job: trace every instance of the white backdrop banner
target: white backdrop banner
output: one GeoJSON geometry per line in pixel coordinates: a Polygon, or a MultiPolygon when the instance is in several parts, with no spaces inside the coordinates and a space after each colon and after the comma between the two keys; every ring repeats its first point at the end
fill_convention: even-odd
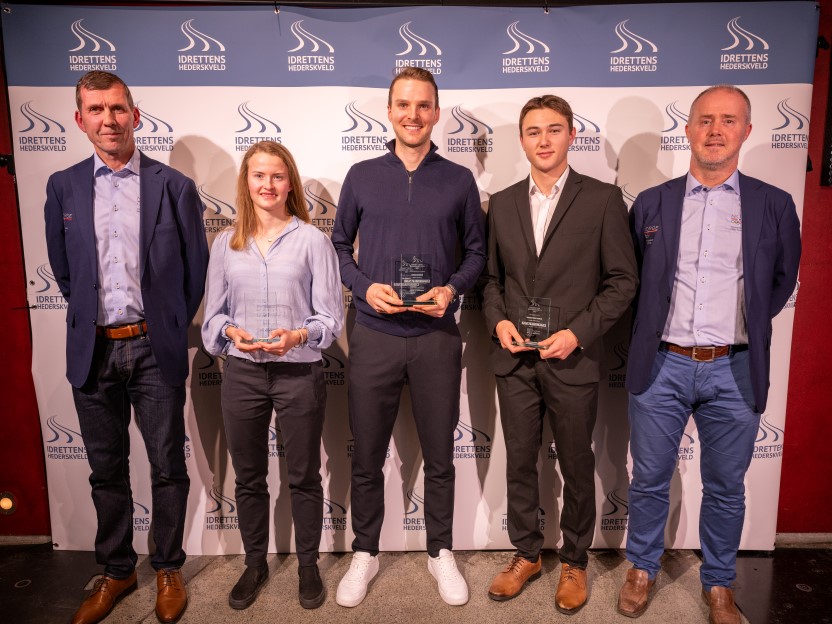
{"type": "MultiPolygon", "coordinates": [[[[802,208],[818,12],[815,2],[724,3],[556,8],[508,8],[280,9],[258,7],[116,8],[4,5],[2,19],[34,348],[33,370],[42,422],[54,543],[63,549],[92,549],[96,522],[88,485],[89,469],[68,382],[64,376],[65,304],[48,266],[42,213],[47,176],[91,155],[91,144],[74,123],[74,82],[89,69],[116,71],[131,87],[143,118],[135,138],[140,150],[194,178],[205,204],[204,225],[209,240],[235,219],[234,190],[239,161],[250,144],[266,138],[281,142],[293,152],[303,177],[305,195],[315,226],[331,233],[341,182],[352,163],[382,154],[392,133],[385,111],[388,84],[398,67],[415,64],[435,73],[440,89],[441,118],[433,137],[442,155],[472,170],[486,211],[489,196],[529,174],[518,140],[517,119],[522,104],[530,97],[553,92],[569,100],[576,113],[577,138],[568,158],[574,169],[620,186],[629,204],[640,191],[686,172],[690,155],[684,128],[691,101],[702,88],[717,83],[741,84],[752,100],[754,128],[739,163],[743,172],[785,188],[802,208]]],[[[454,543],[456,549],[509,549],[506,527],[505,454],[492,374],[486,363],[490,345],[476,296],[468,293],[457,317],[464,340],[461,418],[455,433],[457,480],[454,543]]],[[[200,314],[190,331],[192,370],[188,385],[186,454],[191,483],[184,548],[191,554],[241,553],[233,472],[225,445],[219,399],[222,363],[204,352],[199,339],[200,314]]],[[[626,318],[609,333],[595,441],[598,519],[594,547],[623,547],[627,530],[628,440],[624,383],[628,335],[626,318]]],[[[775,531],[794,301],[775,319],[770,396],[747,480],[748,506],[742,548],[772,549],[775,531]]],[[[346,402],[348,361],[346,334],[324,354],[329,397],[322,446],[325,502],[322,551],[350,549],[350,435],[346,402]]],[[[425,549],[422,461],[406,390],[385,466],[386,514],[380,547],[386,550],[425,549]]],[[[667,546],[698,547],[699,439],[692,422],[684,435],[672,487],[667,546]]],[[[270,487],[275,515],[271,549],[284,552],[294,549],[282,432],[270,428],[270,487]]],[[[138,429],[131,425],[135,547],[145,554],[151,546],[149,469],[138,429]]],[[[560,479],[556,448],[547,427],[541,457],[541,521],[549,548],[559,544],[560,479]]],[[[354,317],[350,293],[343,293],[350,328],[354,317]]]]}

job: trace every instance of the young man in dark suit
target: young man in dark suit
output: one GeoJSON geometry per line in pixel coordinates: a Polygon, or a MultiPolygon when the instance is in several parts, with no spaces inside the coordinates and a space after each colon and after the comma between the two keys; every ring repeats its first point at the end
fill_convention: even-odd
{"type": "Polygon", "coordinates": [[[153,539],[157,548],[150,561],[157,574],[156,614],[163,623],[177,620],[185,608],[187,597],[180,569],[186,558],[182,546],[189,481],[184,458],[184,423],[185,383],[188,373],[187,330],[203,296],[208,254],[202,219],[203,207],[193,182],[178,172],[139,153],[132,137],[140,116],[126,83],[111,73],[96,71],[85,74],[76,85],[76,123],[94,145],[94,156],[49,177],[45,207],[46,235],[50,265],[67,304],[67,372],[91,469],[92,497],[98,520],[95,548],[97,561],[104,565],[104,573],[73,618],[73,624],[89,624],[104,619],[119,599],[136,587],[136,554],[132,546],[132,497],[129,472],[129,426],[132,405],[151,463],[153,539]]]}
{"type": "Polygon", "coordinates": [[[559,462],[564,482],[564,503],[560,521],[563,538],[561,575],[555,600],[557,610],[573,614],[585,604],[587,593],[586,568],[595,525],[594,456],[591,446],[596,413],[603,334],[624,314],[635,294],[637,285],[635,258],[627,224],[627,211],[620,188],[574,172],[568,165],[568,150],[575,136],[571,106],[559,96],[547,95],[530,99],[520,112],[520,142],[531,166],[530,176],[491,197],[488,215],[488,261],[484,276],[483,311],[496,345],[491,358],[496,377],[501,419],[507,451],[508,534],[517,552],[492,584],[488,595],[495,600],[507,600],[519,594],[527,581],[540,575],[543,536],[538,524],[539,497],[537,464],[544,415],[549,418],[557,446],[559,462]]]}

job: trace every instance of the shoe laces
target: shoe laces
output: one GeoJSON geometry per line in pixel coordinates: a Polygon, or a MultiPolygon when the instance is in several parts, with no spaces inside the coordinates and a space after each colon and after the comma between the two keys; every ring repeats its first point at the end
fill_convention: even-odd
{"type": "Polygon", "coordinates": [[[109,591],[109,584],[110,578],[106,576],[101,576],[95,581],[92,593],[91,595],[96,593],[101,592],[109,591]]]}
{"type": "Polygon", "coordinates": [[[372,560],[372,557],[360,557],[354,556],[347,574],[347,579],[352,582],[362,582],[368,570],[372,560]]]}
{"type": "Polygon", "coordinates": [[[578,573],[578,568],[568,565],[564,565],[561,575],[561,582],[570,581],[574,583],[579,584],[578,573]]]}
{"type": "Polygon", "coordinates": [[[441,576],[446,580],[456,581],[460,575],[453,555],[446,555],[443,557],[434,558],[435,565],[438,569],[441,576]]]}
{"type": "Polygon", "coordinates": [[[174,585],[174,578],[173,573],[167,570],[161,570],[162,585],[165,587],[174,585]]]}
{"type": "Polygon", "coordinates": [[[524,558],[518,555],[514,555],[509,563],[505,568],[504,573],[511,573],[516,575],[520,573],[524,560],[524,558]]]}

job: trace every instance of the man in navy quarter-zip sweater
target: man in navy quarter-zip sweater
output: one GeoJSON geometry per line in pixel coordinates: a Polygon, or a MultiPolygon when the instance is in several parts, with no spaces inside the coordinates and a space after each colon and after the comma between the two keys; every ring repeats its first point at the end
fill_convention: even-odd
{"type": "Polygon", "coordinates": [[[352,292],[358,316],[349,341],[349,413],[353,439],[351,509],[355,553],[349,570],[338,586],[336,601],[347,608],[359,605],[366,595],[368,584],[378,572],[379,539],[384,513],[384,479],[382,471],[405,380],[409,383],[414,418],[424,458],[425,517],[429,571],[437,580],[441,597],[449,604],[462,605],[468,601],[468,588],[454,561],[452,546],[455,472],[453,462],[453,432],[458,422],[461,373],[461,338],[454,319],[459,294],[473,287],[486,262],[484,223],[477,186],[470,171],[439,156],[429,137],[439,118],[438,89],[430,71],[408,67],[394,78],[389,90],[388,115],[397,138],[388,144],[389,154],[353,165],[343,183],[332,240],[339,256],[342,281],[352,292]],[[393,285],[403,280],[396,276],[395,261],[403,256],[418,258],[429,268],[430,283],[417,299],[427,304],[406,306],[393,285]],[[355,240],[360,235],[358,261],[354,259],[355,240]]]}

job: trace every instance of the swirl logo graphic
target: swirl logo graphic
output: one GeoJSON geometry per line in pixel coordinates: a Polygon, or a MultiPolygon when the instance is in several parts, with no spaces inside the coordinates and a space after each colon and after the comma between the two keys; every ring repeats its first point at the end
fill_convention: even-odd
{"type": "Polygon", "coordinates": [[[419,51],[417,56],[425,56],[428,51],[428,46],[432,47],[437,56],[441,56],[443,51],[434,43],[416,34],[411,30],[410,26],[412,22],[408,21],[400,26],[399,30],[399,34],[406,44],[406,48],[402,52],[396,53],[396,56],[403,56],[409,54],[414,48],[414,46],[418,46],[419,51]]]}
{"type": "Polygon", "coordinates": [[[594,133],[600,133],[600,126],[592,121],[588,119],[577,114],[573,113],[573,124],[575,128],[576,127],[578,135],[579,134],[587,132],[590,127],[594,133]]]}
{"type": "Polygon", "coordinates": [[[178,50],[181,52],[189,51],[195,48],[201,43],[202,45],[201,49],[194,51],[206,52],[211,51],[212,45],[220,52],[226,52],[226,47],[220,41],[206,34],[199,31],[193,27],[194,18],[181,23],[180,29],[188,41],[188,45],[178,50]]]}
{"type": "Polygon", "coordinates": [[[457,122],[458,127],[447,134],[451,135],[463,132],[466,128],[470,128],[470,134],[480,134],[484,128],[486,134],[493,134],[493,130],[489,125],[463,110],[461,106],[457,105],[452,108],[451,113],[453,119],[457,122]]]}
{"type": "Polygon", "coordinates": [[[330,354],[322,353],[322,359],[323,363],[322,365],[324,369],[341,369],[345,368],[345,363],[338,358],[330,354]]]}
{"type": "Polygon", "coordinates": [[[410,505],[409,510],[405,511],[405,515],[411,515],[418,512],[421,507],[425,502],[423,497],[417,494],[415,488],[408,491],[406,495],[407,499],[410,501],[410,505]]]}
{"type": "Polygon", "coordinates": [[[193,365],[199,369],[203,370],[214,367],[216,361],[214,357],[209,353],[205,350],[204,346],[200,346],[194,359],[193,365]],[[205,364],[197,366],[197,358],[202,359],[205,363],[205,364]]]}
{"type": "Polygon", "coordinates": [[[336,207],[334,203],[313,192],[310,185],[304,186],[304,194],[307,206],[307,209],[311,216],[319,218],[326,214],[331,210],[335,210],[336,207]]]}
{"type": "Polygon", "coordinates": [[[631,31],[627,26],[629,19],[620,22],[616,25],[614,31],[616,35],[620,40],[622,45],[610,53],[616,54],[628,51],[631,46],[633,47],[632,53],[637,54],[641,53],[645,47],[649,47],[652,53],[657,53],[659,48],[651,41],[631,31]]]}
{"type": "MultiPolygon", "coordinates": [[[[637,195],[635,195],[627,189],[627,183],[626,185],[621,186],[622,194],[626,202],[627,202],[631,205],[635,200],[637,195]]],[[[626,353],[625,356],[626,358],[626,353]]]]}
{"type": "Polygon", "coordinates": [[[262,134],[266,133],[269,127],[273,127],[275,132],[280,133],[281,129],[276,123],[252,111],[249,106],[249,102],[244,102],[238,106],[238,112],[247,124],[236,133],[255,132],[262,134]],[[251,130],[256,127],[256,130],[251,130]]]}
{"type": "MultiPolygon", "coordinates": [[[[50,265],[47,263],[39,265],[36,269],[36,274],[41,282],[41,288],[35,291],[35,293],[43,293],[51,290],[52,286],[57,284],[50,265]]],[[[30,286],[37,286],[36,282],[33,280],[29,281],[30,286]]]]}
{"type": "Polygon", "coordinates": [[[517,26],[520,21],[515,21],[508,26],[506,30],[507,34],[514,44],[512,48],[502,53],[504,55],[508,55],[518,53],[530,55],[537,53],[549,54],[550,50],[549,46],[543,42],[522,32],[517,26]],[[525,50],[521,51],[522,46],[525,46],[525,50]],[[540,49],[539,53],[537,50],[538,46],[540,49]]]}
{"type": "Polygon", "coordinates": [[[133,504],[133,515],[142,515],[146,516],[150,514],[150,511],[148,507],[142,504],[137,502],[134,499],[133,504]]]}
{"type": "Polygon", "coordinates": [[[202,199],[205,210],[212,211],[216,215],[220,215],[224,213],[229,214],[233,217],[237,213],[236,208],[232,205],[208,193],[205,189],[205,185],[200,185],[197,190],[200,197],[202,199]]]}
{"type": "Polygon", "coordinates": [[[471,425],[460,420],[454,432],[454,441],[458,442],[467,437],[466,441],[471,443],[478,442],[486,442],[490,443],[492,439],[487,433],[472,426],[471,425]]]}
{"type": "Polygon", "coordinates": [[[605,516],[611,516],[616,515],[627,516],[629,507],[628,501],[618,494],[617,490],[612,490],[607,494],[606,499],[609,504],[609,511],[602,514],[605,516]]]}
{"type": "Polygon", "coordinates": [[[755,443],[767,442],[768,444],[779,443],[784,435],[784,430],[774,425],[768,421],[764,414],[759,425],[758,435],[755,441],[755,443]]]}
{"type": "Polygon", "coordinates": [[[628,342],[619,342],[613,349],[613,353],[615,357],[617,362],[615,366],[610,369],[614,371],[619,370],[624,368],[626,364],[628,353],[628,342]]]}
{"type": "Polygon", "coordinates": [[[345,112],[352,122],[350,127],[342,131],[343,133],[352,132],[363,123],[364,125],[363,133],[371,133],[377,126],[376,132],[386,133],[388,131],[386,125],[380,121],[360,111],[355,105],[355,101],[351,101],[345,108],[345,112]]]}
{"type": "Polygon", "coordinates": [[[323,504],[324,514],[329,515],[336,514],[345,515],[347,512],[346,508],[342,505],[324,497],[323,500],[323,504]]]}
{"type": "Polygon", "coordinates": [[[759,46],[764,50],[769,50],[770,47],[767,41],[761,37],[739,26],[739,20],[741,16],[736,16],[727,23],[726,27],[733,40],[730,45],[721,49],[725,52],[739,47],[744,41],[745,45],[744,50],[749,51],[759,46]]]}
{"type": "Polygon", "coordinates": [[[664,133],[675,131],[680,125],[684,125],[688,123],[688,115],[682,112],[677,106],[678,101],[674,101],[667,106],[665,110],[671,122],[671,126],[661,131],[664,133]]]}
{"type": "Polygon", "coordinates": [[[163,127],[168,134],[174,132],[171,124],[159,118],[152,115],[143,108],[142,107],[139,124],[135,129],[136,132],[143,131],[151,133],[158,133],[163,127]]]}
{"type": "Polygon", "coordinates": [[[269,433],[269,442],[273,443],[278,441],[278,434],[282,434],[282,433],[279,427],[275,425],[269,425],[268,429],[269,433]]]}
{"type": "Polygon", "coordinates": [[[220,490],[215,487],[209,492],[209,497],[212,502],[208,504],[212,507],[206,512],[210,514],[219,512],[222,514],[231,514],[235,512],[236,508],[236,500],[223,494],[220,490]]]}
{"type": "Polygon", "coordinates": [[[65,133],[65,127],[57,121],[38,112],[31,106],[31,101],[25,103],[20,107],[20,111],[28,123],[27,127],[19,130],[19,133],[24,133],[32,131],[38,126],[42,128],[39,132],[48,133],[54,128],[61,133],[65,133]]]}
{"type": "Polygon", "coordinates": [[[82,438],[80,433],[63,425],[57,420],[57,416],[52,416],[47,419],[46,424],[47,428],[53,433],[53,437],[45,442],[50,443],[59,442],[60,444],[67,445],[73,444],[78,437],[79,442],[82,442],[82,438]]]}
{"type": "Polygon", "coordinates": [[[809,118],[788,105],[789,97],[777,103],[777,110],[783,118],[783,124],[772,130],[780,130],[794,125],[794,130],[801,130],[809,126],[809,118]]]}
{"type": "Polygon", "coordinates": [[[82,26],[83,18],[73,22],[70,28],[73,35],[77,37],[79,41],[79,45],[69,50],[71,52],[76,52],[85,49],[88,44],[92,46],[89,52],[96,52],[102,49],[102,44],[109,48],[109,52],[115,52],[116,48],[114,44],[105,38],[90,31],[82,26]]]}
{"type": "Polygon", "coordinates": [[[299,44],[288,52],[295,52],[304,49],[308,43],[310,46],[310,52],[318,52],[322,47],[326,47],[329,53],[334,53],[335,49],[330,43],[312,34],[301,25],[304,20],[298,20],[291,25],[290,30],[297,40],[299,44]]]}

